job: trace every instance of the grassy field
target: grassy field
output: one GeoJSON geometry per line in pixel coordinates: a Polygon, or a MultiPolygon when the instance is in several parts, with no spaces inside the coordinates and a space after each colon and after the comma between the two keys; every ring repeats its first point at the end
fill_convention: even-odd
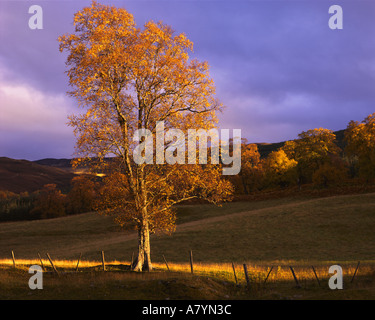
{"type": "Polygon", "coordinates": [[[49,253],[56,262],[60,270],[73,270],[78,257],[82,253],[81,273],[69,273],[60,278],[46,273],[46,286],[58,286],[59,290],[52,296],[42,292],[31,294],[25,298],[94,298],[153,299],[187,299],[191,298],[220,299],[278,299],[285,298],[308,299],[335,299],[362,298],[375,299],[374,278],[375,262],[373,253],[375,248],[375,193],[370,194],[337,196],[317,199],[296,197],[262,201],[229,203],[219,208],[209,205],[192,205],[179,207],[177,229],[173,236],[153,235],[151,245],[155,272],[141,275],[123,271],[123,267],[129,264],[132,254],[136,249],[137,241],[135,232],[119,230],[110,218],[91,213],[49,220],[5,223],[0,224],[0,257],[4,272],[0,278],[0,286],[9,289],[0,298],[16,298],[24,292],[16,284],[28,285],[22,279],[31,276],[25,272],[26,266],[37,262],[38,252],[45,260],[45,253],[49,253]],[[343,265],[346,290],[332,291],[328,289],[328,267],[333,264],[343,265]],[[99,263],[101,250],[105,251],[106,258],[114,273],[93,272],[99,263]],[[242,263],[247,263],[253,286],[251,291],[245,290],[245,280],[242,263]],[[303,289],[296,289],[289,265],[294,267],[303,289]],[[189,250],[193,250],[195,276],[190,275],[189,250]],[[11,250],[15,253],[17,264],[25,265],[16,271],[12,269],[11,250]],[[324,284],[324,288],[319,287],[310,266],[315,266],[319,277],[324,284]],[[350,282],[358,261],[362,261],[355,282],[350,282]],[[232,268],[232,261],[235,266],[240,287],[236,286],[232,268]],[[123,292],[124,283],[135,289],[129,295],[123,292]],[[167,259],[172,272],[166,272],[163,256],[167,259]],[[71,285],[63,281],[64,276],[74,280],[71,285]],[[264,288],[263,283],[271,267],[272,271],[264,288]],[[92,287],[103,288],[93,292],[92,287]],[[80,283],[81,290],[74,289],[80,283]]]}
{"type": "Polygon", "coordinates": [[[327,285],[329,277],[328,272],[328,266],[319,266],[315,268],[319,281],[319,285],[311,269],[307,266],[301,266],[294,269],[301,287],[297,287],[289,268],[279,266],[272,271],[268,268],[255,265],[249,265],[250,287],[247,286],[243,270],[236,264],[237,283],[234,278],[232,265],[226,264],[195,264],[194,269],[194,274],[190,274],[190,267],[186,264],[169,264],[170,272],[164,265],[156,263],[154,271],[149,273],[139,273],[129,271],[127,262],[111,261],[106,264],[106,272],[103,271],[100,264],[87,261],[81,264],[79,270],[75,270],[77,262],[70,260],[55,260],[54,264],[60,274],[55,273],[47,260],[43,260],[45,271],[43,277],[43,290],[30,290],[27,285],[31,275],[27,272],[29,265],[41,263],[37,260],[18,260],[15,269],[11,260],[2,260],[0,270],[0,300],[18,299],[27,300],[48,300],[52,299],[67,300],[88,300],[92,299],[101,300],[113,299],[118,300],[269,300],[350,300],[360,299],[375,300],[375,276],[373,264],[361,264],[361,268],[353,282],[354,265],[347,263],[343,265],[344,277],[344,290],[330,290],[327,285]]]}

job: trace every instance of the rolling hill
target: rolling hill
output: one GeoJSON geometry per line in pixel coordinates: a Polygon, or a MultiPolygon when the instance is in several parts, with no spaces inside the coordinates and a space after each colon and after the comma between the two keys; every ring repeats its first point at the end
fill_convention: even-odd
{"type": "MultiPolygon", "coordinates": [[[[16,160],[4,157],[0,157],[0,190],[6,190],[17,193],[26,191],[31,192],[35,191],[41,188],[46,184],[51,183],[57,184],[58,188],[63,191],[69,188],[71,179],[75,176],[72,169],[71,163],[71,159],[61,159],[47,158],[35,161],[20,160],[16,160]]],[[[283,146],[285,142],[279,142],[277,143],[256,143],[260,154],[262,158],[266,157],[270,153],[278,149],[283,146]]],[[[344,138],[344,130],[335,131],[338,146],[343,149],[345,147],[344,138]]]]}
{"type": "Polygon", "coordinates": [[[7,190],[15,193],[26,192],[33,192],[42,188],[46,184],[54,183],[62,191],[66,190],[70,187],[70,183],[75,174],[65,170],[56,167],[41,165],[35,162],[24,160],[17,160],[4,157],[0,157],[0,190],[7,190]]]}
{"type": "Polygon", "coordinates": [[[62,169],[67,170],[71,170],[72,166],[71,163],[71,159],[61,158],[63,159],[48,158],[43,159],[34,161],[33,162],[40,165],[48,166],[62,169]]]}
{"type": "MultiPolygon", "coordinates": [[[[179,206],[177,213],[177,231],[170,236],[158,233],[151,236],[153,261],[163,262],[162,254],[174,262],[188,262],[188,250],[194,250],[195,262],[228,263],[233,261],[239,263],[248,260],[257,261],[292,260],[301,262],[306,261],[373,261],[373,253],[375,245],[374,220],[375,193],[346,195],[318,198],[300,196],[278,199],[228,203],[220,207],[209,204],[179,206]]],[[[35,258],[37,252],[50,252],[60,259],[74,259],[81,253],[88,259],[100,259],[100,250],[105,250],[108,259],[130,259],[132,252],[137,252],[137,232],[132,230],[123,230],[113,222],[113,217],[100,215],[93,212],[43,220],[10,222],[0,225],[0,232],[3,239],[13,239],[3,243],[0,249],[0,259],[8,257],[13,249],[20,258],[35,258]]]]}
{"type": "Polygon", "coordinates": [[[0,234],[4,240],[0,248],[0,282],[2,299],[106,299],[246,299],[375,299],[374,255],[375,240],[374,227],[375,193],[318,198],[294,197],[261,201],[228,203],[220,207],[206,204],[178,207],[176,232],[171,235],[155,234],[151,236],[152,258],[155,271],[146,273],[128,272],[131,259],[137,251],[137,232],[130,230],[122,230],[113,222],[112,217],[99,215],[94,212],[51,219],[13,222],[0,224],[0,234]],[[27,271],[30,264],[40,264],[38,253],[42,257],[44,266],[46,289],[30,291],[26,284],[31,275],[27,271]],[[329,267],[335,264],[342,265],[344,274],[344,290],[332,290],[328,288],[329,267]],[[251,281],[250,289],[246,286],[243,264],[247,264],[251,281]],[[302,286],[296,288],[289,266],[293,267],[302,286]],[[60,274],[55,276],[46,254],[50,254],[60,274]],[[190,249],[194,254],[194,274],[190,273],[189,256],[190,249]],[[106,272],[102,269],[101,252],[105,252],[106,272]],[[315,266],[320,282],[318,286],[311,266],[315,266]],[[359,269],[355,281],[353,281],[356,265],[359,269]],[[13,265],[11,251],[15,253],[15,261],[13,265]],[[234,268],[238,278],[232,277],[234,268]],[[79,272],[77,260],[80,256],[79,272]],[[264,279],[270,275],[266,284],[264,279]]]}

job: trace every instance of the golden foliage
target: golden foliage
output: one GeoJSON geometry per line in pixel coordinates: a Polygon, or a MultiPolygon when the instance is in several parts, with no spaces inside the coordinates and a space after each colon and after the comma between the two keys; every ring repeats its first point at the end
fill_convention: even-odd
{"type": "Polygon", "coordinates": [[[240,176],[242,181],[243,188],[245,193],[248,193],[257,190],[261,187],[263,178],[263,170],[259,152],[256,144],[249,144],[243,143],[241,150],[242,151],[241,156],[241,163],[242,163],[240,176]]]}
{"type": "Polygon", "coordinates": [[[343,179],[347,178],[347,169],[344,165],[343,161],[338,160],[334,162],[327,162],[322,164],[314,173],[312,177],[312,181],[314,185],[325,187],[331,186],[343,181],[343,179]]]}
{"type": "Polygon", "coordinates": [[[165,130],[172,128],[180,129],[186,133],[188,129],[209,129],[214,127],[217,121],[216,112],[221,110],[222,106],[215,97],[215,87],[213,81],[209,76],[207,63],[189,59],[189,53],[193,48],[192,42],[183,34],[175,34],[171,27],[160,22],[149,21],[141,29],[136,26],[133,16],[124,9],[99,4],[93,0],[91,7],[87,7],[74,15],[75,33],[59,37],[60,50],[68,52],[67,62],[69,82],[73,89],[70,93],[87,110],[82,115],[71,115],[69,124],[73,127],[77,140],[76,149],[78,159],[95,159],[95,171],[105,168],[106,177],[96,208],[106,213],[116,214],[118,222],[122,225],[129,223],[136,226],[147,252],[148,232],[160,229],[169,232],[173,231],[175,221],[172,205],[196,197],[201,197],[213,202],[217,202],[228,197],[230,188],[221,179],[217,168],[194,166],[167,166],[159,167],[145,164],[137,165],[132,161],[132,153],[138,141],[133,141],[134,132],[138,129],[147,129],[154,133],[158,121],[164,121],[165,130]],[[116,158],[110,165],[104,160],[107,156],[116,158]]]}
{"type": "Polygon", "coordinates": [[[336,137],[332,130],[320,128],[316,128],[299,134],[299,139],[286,142],[282,149],[289,159],[293,159],[298,163],[297,168],[299,183],[311,182],[314,173],[323,163],[330,162],[332,158],[336,158],[340,155],[341,149],[336,145],[335,141],[336,137]]]}
{"type": "Polygon", "coordinates": [[[16,196],[16,194],[10,191],[4,190],[0,190],[0,200],[3,200],[12,198],[16,196]]]}
{"type": "Polygon", "coordinates": [[[375,178],[375,112],[364,119],[361,123],[353,121],[350,122],[345,132],[345,138],[347,143],[346,152],[354,164],[356,170],[360,176],[369,179],[375,178]]]}
{"type": "Polygon", "coordinates": [[[69,192],[67,196],[67,211],[71,214],[79,213],[88,212],[92,210],[95,196],[95,185],[93,181],[89,177],[82,175],[75,177],[72,181],[72,188],[69,192]]]}
{"type": "Polygon", "coordinates": [[[265,174],[265,183],[269,186],[278,186],[283,187],[297,184],[298,175],[297,177],[297,161],[289,158],[283,149],[279,149],[279,150],[271,152],[268,156],[263,162],[263,166],[265,174]]]}

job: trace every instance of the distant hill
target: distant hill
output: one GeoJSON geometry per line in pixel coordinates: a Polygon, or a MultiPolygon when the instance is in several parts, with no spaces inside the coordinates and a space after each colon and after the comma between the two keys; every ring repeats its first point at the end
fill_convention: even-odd
{"type": "Polygon", "coordinates": [[[261,158],[265,158],[266,157],[272,152],[277,150],[282,147],[285,143],[286,142],[280,142],[276,143],[256,143],[261,158]]]}
{"type": "Polygon", "coordinates": [[[38,161],[33,161],[34,163],[46,166],[49,166],[67,170],[68,169],[70,170],[72,167],[71,163],[72,159],[68,159],[64,158],[60,159],[48,158],[44,158],[46,159],[36,160],[38,161]]]}
{"type": "Polygon", "coordinates": [[[4,157],[0,157],[0,190],[7,190],[15,193],[26,192],[24,191],[32,192],[41,189],[46,184],[55,183],[60,190],[65,191],[69,189],[71,181],[75,174],[65,170],[56,167],[41,165],[35,162],[24,160],[17,160],[4,157]]]}
{"type": "MultiPolygon", "coordinates": [[[[69,189],[71,180],[75,175],[73,172],[71,164],[71,159],[58,159],[48,158],[35,161],[20,160],[16,160],[4,157],[0,157],[0,190],[6,190],[17,193],[26,191],[31,192],[41,189],[46,184],[51,183],[55,183],[61,191],[65,191],[69,189]]],[[[262,158],[267,157],[267,155],[283,146],[286,142],[280,142],[276,143],[256,143],[260,154],[262,158]]],[[[337,144],[341,149],[345,148],[344,134],[345,130],[335,131],[337,144]]]]}

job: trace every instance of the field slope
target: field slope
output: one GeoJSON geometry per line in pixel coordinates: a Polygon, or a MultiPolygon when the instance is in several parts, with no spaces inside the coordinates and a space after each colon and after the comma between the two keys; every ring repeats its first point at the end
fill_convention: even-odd
{"type": "Polygon", "coordinates": [[[17,160],[4,157],[0,157],[0,190],[7,190],[15,193],[28,192],[33,192],[41,189],[46,184],[55,183],[59,189],[66,191],[70,188],[71,180],[75,175],[72,173],[62,169],[49,166],[41,165],[35,162],[24,160],[17,160]]]}
{"type": "MultiPolygon", "coordinates": [[[[162,255],[174,262],[188,262],[188,251],[193,249],[195,262],[210,263],[234,262],[241,263],[248,261],[263,263],[289,261],[298,261],[302,263],[309,261],[369,261],[374,259],[373,253],[375,248],[375,193],[370,194],[338,196],[317,199],[295,198],[250,202],[238,202],[226,204],[219,208],[209,205],[180,206],[178,210],[176,231],[172,236],[160,235],[153,235],[151,241],[153,261],[163,262],[162,255]]],[[[48,220],[0,223],[0,258],[9,258],[12,249],[19,258],[36,258],[38,251],[42,254],[48,252],[58,259],[75,259],[81,252],[86,259],[100,260],[99,252],[103,249],[110,260],[129,260],[137,247],[136,232],[120,230],[112,221],[112,217],[99,216],[96,212],[48,220]]]]}

